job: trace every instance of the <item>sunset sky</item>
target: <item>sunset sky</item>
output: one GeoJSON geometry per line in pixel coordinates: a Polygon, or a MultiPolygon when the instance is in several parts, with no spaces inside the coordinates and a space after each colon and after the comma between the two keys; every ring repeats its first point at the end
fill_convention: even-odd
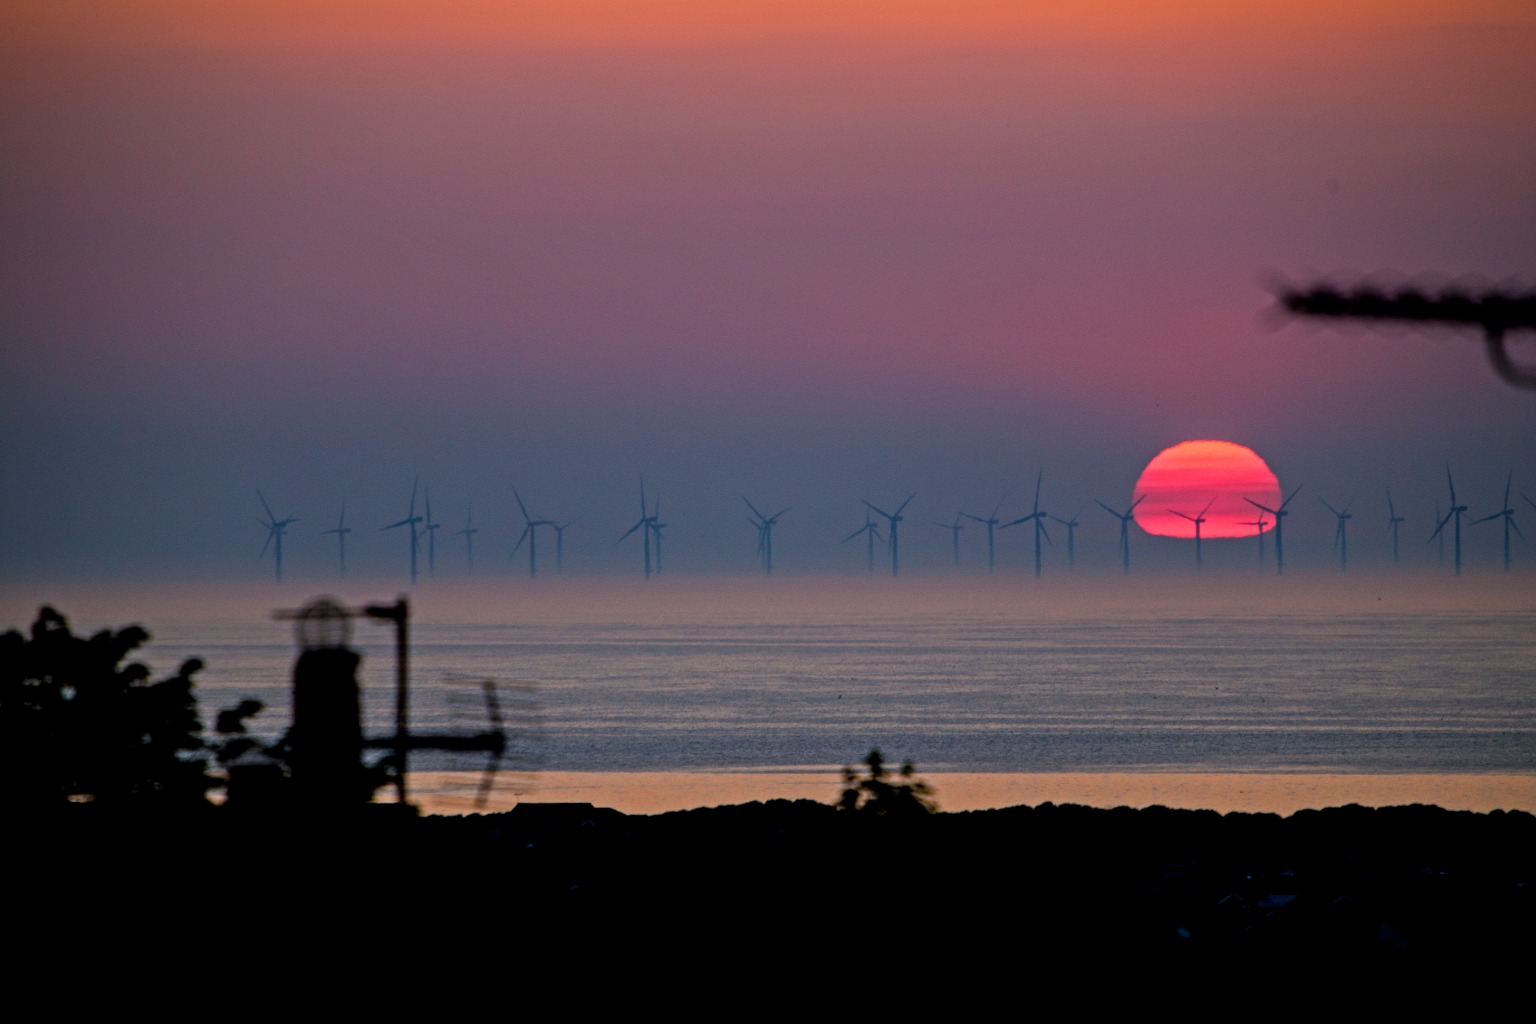
{"type": "MultiPolygon", "coordinates": [[[[577,569],[638,572],[639,553],[613,545],[637,515],[639,476],[661,497],[673,568],[751,571],[755,538],[739,498],[790,511],[775,530],[775,563],[787,569],[861,568],[863,551],[837,542],[864,521],[860,498],[893,505],[917,491],[903,528],[903,566],[945,566],[955,512],[1024,514],[1043,470],[1042,505],[1065,517],[1083,508],[1079,558],[1113,567],[1118,525],[1093,499],[1123,508],[1146,461],[1177,441],[1215,437],[1252,447],[1300,498],[1286,525],[1287,563],[1326,565],[1335,522],[1316,499],[1355,506],[1351,559],[1385,551],[1387,486],[1412,538],[1428,538],[1448,463],[1474,518],[1495,511],[1508,470],[1536,498],[1536,396],[1497,381],[1474,338],[1457,332],[1351,331],[1279,320],[1266,290],[1277,280],[1536,282],[1536,7],[1523,0],[1231,3],[1226,0],[1007,2],[268,0],[18,0],[0,9],[0,475],[6,494],[0,578],[261,575],[258,486],[280,516],[297,515],[285,552],[291,574],[323,578],[335,564],[331,528],[345,498],[358,571],[401,571],[404,546],[377,528],[402,517],[418,476],[447,530],[460,529],[472,502],[486,571],[515,571],[506,556],[522,527],[511,489],[549,518],[582,517],[566,538],[577,569]]],[[[1032,563],[1022,530],[999,537],[1000,564],[1032,563]]],[[[1493,552],[1497,529],[1487,525],[1467,542],[1493,552]]],[[[964,535],[968,559],[983,557],[979,528],[964,535]]],[[[1536,363],[1536,342],[1521,339],[1515,356],[1536,363]]]]}

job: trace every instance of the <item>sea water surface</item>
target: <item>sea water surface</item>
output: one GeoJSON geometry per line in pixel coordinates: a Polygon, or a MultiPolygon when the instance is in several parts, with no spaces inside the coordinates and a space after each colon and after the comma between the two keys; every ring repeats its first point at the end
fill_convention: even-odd
{"type": "MultiPolygon", "coordinates": [[[[835,797],[838,770],[878,746],[892,762],[910,758],[937,787],[945,808],[1054,800],[1280,810],[1347,802],[1433,802],[1476,809],[1536,806],[1536,582],[1530,574],[1475,578],[1402,573],[1371,576],[1018,579],[709,577],[432,581],[410,588],[413,729],[474,731],[486,727],[482,679],[494,680],[514,746],[497,773],[492,807],[530,799],[585,799],[640,811],[773,796],[835,797]]],[[[268,705],[256,728],[274,738],[287,726],[295,630],[272,615],[327,593],[349,606],[392,600],[404,589],[388,581],[286,583],[5,586],[0,596],[6,626],[26,627],[41,603],[55,604],[79,633],[140,622],[153,636],[140,657],[160,676],[194,655],[206,662],[197,679],[204,719],[248,696],[268,705]]],[[[353,623],[370,733],[393,731],[395,644],[390,627],[362,619],[353,623]]],[[[422,753],[413,758],[415,793],[432,808],[464,808],[481,759],[422,753]]]]}

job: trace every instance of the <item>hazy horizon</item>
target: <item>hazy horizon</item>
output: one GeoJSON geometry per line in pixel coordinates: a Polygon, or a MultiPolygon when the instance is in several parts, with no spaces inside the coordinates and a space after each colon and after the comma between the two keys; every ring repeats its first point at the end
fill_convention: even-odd
{"type": "MultiPolygon", "coordinates": [[[[1043,471],[1042,506],[1065,519],[1080,510],[1078,567],[1107,574],[1117,565],[1118,524],[1093,501],[1124,508],[1148,459],[1184,439],[1224,439],[1254,448],[1297,499],[1285,528],[1287,573],[1327,571],[1335,522],[1317,499],[1352,506],[1351,570],[1390,558],[1385,491],[1398,503],[1405,566],[1434,564],[1429,536],[1449,465],[1463,504],[1466,573],[1501,572],[1499,524],[1469,525],[1495,510],[1513,469],[1519,579],[1535,562],[1536,399],[1495,379],[1474,333],[1346,329],[1279,321],[1269,291],[1276,280],[1536,282],[1536,9],[1517,0],[1300,2],[1263,10],[1212,0],[963,5],[805,2],[437,4],[204,5],[174,0],[23,2],[0,11],[0,339],[0,478],[9,497],[0,529],[0,580],[271,579],[258,488],[279,517],[300,516],[284,538],[285,574],[319,583],[334,578],[336,518],[346,501],[350,574],[403,579],[408,551],[398,521],[419,478],[439,523],[440,573],[463,574],[462,526],[473,506],[477,574],[525,574],[514,486],[536,515],[569,520],[565,563],[572,574],[639,574],[640,552],[614,543],[636,518],[640,477],[662,502],[669,573],[755,572],[755,533],[740,499],[789,511],[773,532],[776,572],[863,571],[862,500],[894,504],[917,492],[901,530],[903,570],[947,572],[955,513],[1024,515],[1043,471]]],[[[1181,571],[1194,546],[1132,533],[1132,572],[1181,571]]],[[[999,573],[1033,572],[1028,526],[998,533],[999,573]]],[[[1236,572],[1257,548],[1252,539],[1205,543],[1207,569],[1236,572]]],[[[968,572],[984,566],[984,529],[970,522],[961,542],[968,572]]],[[[1044,582],[1065,573],[1064,532],[1053,524],[1044,582]]],[[[1513,337],[1515,359],[1536,364],[1536,343],[1513,337]]]]}

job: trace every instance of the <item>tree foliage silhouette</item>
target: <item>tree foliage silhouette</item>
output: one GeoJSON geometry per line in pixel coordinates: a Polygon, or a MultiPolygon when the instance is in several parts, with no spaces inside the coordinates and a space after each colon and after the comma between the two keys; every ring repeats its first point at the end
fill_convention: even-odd
{"type": "Polygon", "coordinates": [[[844,788],[838,806],[845,811],[884,817],[909,817],[932,813],[938,810],[932,787],[926,782],[916,777],[914,763],[910,760],[904,761],[899,771],[893,778],[878,748],[873,748],[862,763],[868,770],[863,774],[851,766],[843,768],[844,788]]]}
{"type": "Polygon", "coordinates": [[[64,617],[50,607],[43,607],[27,636],[13,629],[0,636],[0,788],[13,806],[50,806],[73,801],[115,806],[148,802],[181,806],[204,802],[210,785],[192,678],[203,662],[189,658],[172,677],[153,683],[146,665],[124,660],[150,637],[139,625],[99,632],[89,638],[73,635],[64,617]]]}

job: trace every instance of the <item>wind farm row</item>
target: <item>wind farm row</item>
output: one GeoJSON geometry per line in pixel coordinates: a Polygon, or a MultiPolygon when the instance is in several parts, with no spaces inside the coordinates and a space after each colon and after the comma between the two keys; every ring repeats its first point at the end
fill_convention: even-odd
{"type": "MultiPolygon", "coordinates": [[[[1044,471],[1037,473],[1031,505],[1014,516],[1002,515],[1006,500],[1000,497],[990,509],[949,508],[938,518],[908,522],[916,491],[897,502],[861,497],[848,503],[862,519],[848,534],[797,538],[798,545],[819,545],[829,568],[848,567],[849,559],[834,549],[862,540],[864,571],[899,576],[904,568],[902,543],[915,525],[948,533],[949,569],[996,573],[1000,541],[1025,533],[1026,568],[1031,554],[1034,577],[1041,578],[1052,561],[1056,572],[1078,568],[1079,528],[1084,527],[1096,554],[1107,555],[1110,523],[1115,531],[1114,559],[1121,574],[1133,572],[1133,543],[1193,541],[1189,569],[1204,570],[1214,496],[1202,506],[1158,510],[1190,525],[1173,534],[1162,528],[1147,529],[1148,493],[1137,491],[1129,503],[1118,505],[1088,494],[1067,517],[1042,506],[1044,471]],[[984,537],[985,561],[966,542],[979,532],[984,537]]],[[[1377,545],[1375,565],[1399,567],[1416,542],[1389,487],[1372,506],[1370,517],[1356,524],[1358,501],[1331,501],[1319,494],[1316,505],[1297,501],[1305,486],[1297,485],[1279,500],[1237,495],[1251,510],[1249,519],[1224,518],[1220,540],[1251,544],[1259,566],[1282,576],[1286,570],[1285,520],[1303,509],[1333,522],[1329,559],[1336,559],[1338,572],[1348,572],[1351,563],[1350,532],[1374,520],[1383,538],[1390,537],[1390,564],[1383,545],[1377,545]]],[[[412,486],[402,517],[349,525],[347,503],[343,498],[335,526],[301,534],[309,542],[332,537],[335,575],[347,577],[349,540],[377,549],[384,535],[396,534],[402,572],[411,583],[438,576],[440,532],[448,575],[469,577],[476,573],[476,525],[473,505],[465,505],[462,528],[454,529],[435,519],[430,492],[417,481],[412,486]]],[[[1535,510],[1536,501],[1513,488],[1513,471],[1507,475],[1500,507],[1474,519],[1472,507],[1459,499],[1450,469],[1446,469],[1446,503],[1437,505],[1422,544],[1448,572],[1459,575],[1464,568],[1463,527],[1497,523],[1502,528],[1501,567],[1507,572],[1515,562],[1512,538],[1525,539],[1516,520],[1515,496],[1535,510]]],[[[591,522],[577,532],[584,549],[610,549],[612,558],[636,559],[645,579],[663,571],[663,541],[670,524],[662,519],[660,494],[640,480],[638,517],[612,532],[591,522]]],[[[583,515],[537,515],[514,487],[516,537],[504,550],[513,565],[525,557],[528,577],[566,572],[567,531],[583,520],[583,515]]],[[[769,577],[775,573],[775,530],[794,522],[794,506],[755,501],[742,494],[742,547],[754,543],[756,570],[769,577]]],[[[255,520],[267,532],[258,559],[270,559],[275,579],[283,580],[285,543],[300,516],[277,517],[264,492],[256,490],[263,516],[255,520]]],[[[306,542],[306,558],[313,563],[319,548],[306,542]]],[[[495,571],[504,572],[507,564],[498,551],[495,571]]]]}

